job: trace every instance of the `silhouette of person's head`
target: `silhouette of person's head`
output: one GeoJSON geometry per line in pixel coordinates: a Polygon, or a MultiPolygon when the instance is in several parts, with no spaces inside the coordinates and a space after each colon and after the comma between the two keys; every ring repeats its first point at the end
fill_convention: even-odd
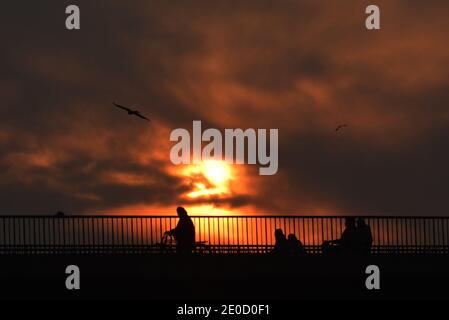
{"type": "Polygon", "coordinates": [[[181,218],[187,217],[188,215],[186,209],[182,207],[177,207],[176,211],[177,211],[178,216],[181,218]]]}
{"type": "Polygon", "coordinates": [[[367,226],[367,225],[363,218],[358,218],[357,221],[357,227],[360,228],[367,226]]]}
{"type": "Polygon", "coordinates": [[[345,226],[348,228],[354,228],[355,226],[355,218],[353,217],[347,217],[345,220],[345,226]]]}
{"type": "Polygon", "coordinates": [[[288,236],[288,240],[291,241],[297,241],[298,240],[296,236],[293,234],[289,234],[288,236]]]}
{"type": "Polygon", "coordinates": [[[276,229],[275,232],[275,239],[277,240],[286,239],[286,238],[282,230],[283,229],[278,228],[280,229],[276,229]]]}

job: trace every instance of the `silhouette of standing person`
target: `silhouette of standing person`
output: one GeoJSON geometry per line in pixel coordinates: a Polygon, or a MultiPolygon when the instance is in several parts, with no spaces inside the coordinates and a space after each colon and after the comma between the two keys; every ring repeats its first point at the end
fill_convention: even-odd
{"type": "Polygon", "coordinates": [[[165,232],[165,234],[173,236],[176,242],[176,252],[179,254],[191,254],[194,248],[195,244],[195,228],[193,223],[191,219],[188,215],[186,210],[182,207],[178,207],[176,211],[179,217],[179,220],[176,227],[169,231],[165,232]]]}
{"type": "Polygon", "coordinates": [[[358,247],[361,253],[365,254],[369,254],[370,253],[373,240],[373,238],[370,226],[365,222],[363,218],[359,218],[358,220],[357,218],[357,226],[358,242],[357,240],[358,247]]]}
{"type": "Polygon", "coordinates": [[[287,239],[281,228],[275,230],[275,243],[272,253],[280,254],[284,254],[288,252],[288,246],[287,239]]]}
{"type": "Polygon", "coordinates": [[[345,220],[345,229],[342,234],[340,239],[332,240],[328,241],[324,241],[322,247],[324,253],[330,252],[343,253],[353,253],[357,251],[358,241],[358,234],[354,217],[347,217],[345,220]]]}

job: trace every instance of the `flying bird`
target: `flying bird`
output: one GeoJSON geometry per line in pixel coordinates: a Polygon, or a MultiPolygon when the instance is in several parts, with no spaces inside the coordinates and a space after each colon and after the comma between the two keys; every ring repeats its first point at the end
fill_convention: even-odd
{"type": "Polygon", "coordinates": [[[348,125],[346,124],[340,124],[342,125],[338,125],[335,130],[336,132],[343,128],[348,127],[348,125]]]}
{"type": "Polygon", "coordinates": [[[149,122],[150,122],[150,120],[141,114],[139,111],[130,109],[121,105],[117,104],[114,102],[113,101],[113,105],[116,106],[116,107],[124,110],[127,111],[128,115],[134,115],[149,122]]]}

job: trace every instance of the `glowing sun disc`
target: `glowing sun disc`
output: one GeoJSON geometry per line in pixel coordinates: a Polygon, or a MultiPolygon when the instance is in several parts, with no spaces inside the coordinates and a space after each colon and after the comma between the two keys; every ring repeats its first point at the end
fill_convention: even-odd
{"type": "Polygon", "coordinates": [[[225,182],[230,179],[230,172],[229,165],[226,163],[222,161],[205,161],[203,164],[203,170],[202,170],[205,177],[212,183],[216,185],[221,185],[225,182]]]}

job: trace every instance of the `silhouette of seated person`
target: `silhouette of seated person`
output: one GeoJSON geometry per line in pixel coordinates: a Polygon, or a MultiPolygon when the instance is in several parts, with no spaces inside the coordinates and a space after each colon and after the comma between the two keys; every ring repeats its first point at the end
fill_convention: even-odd
{"type": "Polygon", "coordinates": [[[357,242],[358,248],[360,253],[364,254],[368,254],[371,252],[371,248],[373,240],[373,238],[370,226],[361,218],[360,218],[358,219],[357,220],[357,233],[358,237],[357,242]]]}
{"type": "Polygon", "coordinates": [[[349,217],[345,219],[345,229],[342,234],[340,239],[332,240],[328,241],[324,241],[322,247],[323,253],[353,253],[357,252],[358,240],[358,234],[354,217],[349,217]]]}
{"type": "Polygon", "coordinates": [[[173,236],[176,242],[176,252],[179,254],[191,254],[195,246],[195,228],[193,223],[191,219],[188,215],[186,210],[182,207],[177,207],[177,213],[179,217],[179,220],[176,227],[169,231],[165,232],[166,236],[167,235],[173,236]]]}
{"type": "Polygon", "coordinates": [[[287,254],[288,252],[288,244],[287,239],[282,229],[276,229],[274,234],[275,236],[275,243],[272,253],[277,254],[287,254]]]}
{"type": "Polygon", "coordinates": [[[306,253],[302,243],[301,241],[297,239],[297,237],[293,234],[289,234],[288,237],[287,241],[288,253],[291,255],[299,255],[304,254],[306,253]]]}

